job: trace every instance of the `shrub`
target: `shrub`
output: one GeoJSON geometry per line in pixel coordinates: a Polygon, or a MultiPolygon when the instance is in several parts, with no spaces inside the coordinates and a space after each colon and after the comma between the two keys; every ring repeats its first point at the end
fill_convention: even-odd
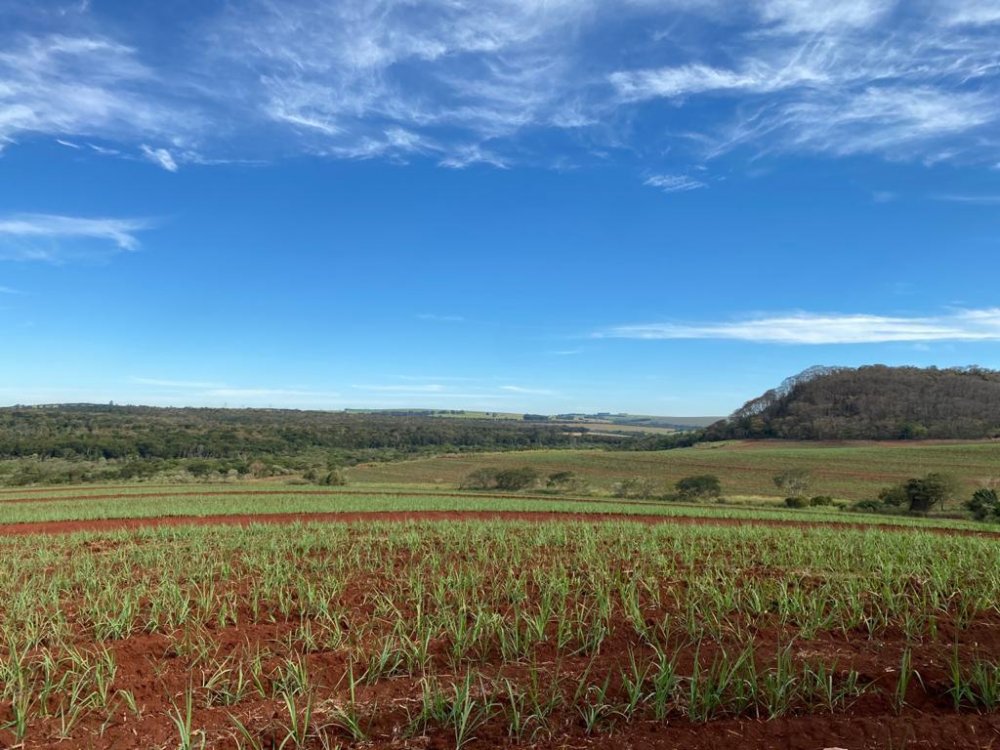
{"type": "Polygon", "coordinates": [[[501,490],[508,491],[518,491],[533,486],[537,481],[539,476],[537,471],[530,467],[519,467],[496,472],[496,487],[501,490]]]}
{"type": "Polygon", "coordinates": [[[558,492],[574,493],[578,494],[587,492],[589,489],[589,483],[585,479],[578,477],[573,471],[562,471],[550,474],[546,480],[546,487],[551,490],[558,492]]]}
{"type": "Polygon", "coordinates": [[[833,497],[826,495],[818,495],[810,498],[809,504],[814,507],[827,506],[833,506],[833,497]]]}
{"type": "Polygon", "coordinates": [[[654,495],[657,490],[653,481],[644,477],[631,477],[617,482],[613,485],[612,492],[615,497],[622,498],[648,499],[654,495]]]}
{"type": "Polygon", "coordinates": [[[898,484],[882,489],[878,494],[878,500],[882,505],[897,507],[908,504],[909,502],[906,486],[902,484],[898,484]]]}
{"type": "Polygon", "coordinates": [[[484,467],[475,470],[468,474],[460,484],[460,489],[475,490],[486,490],[495,488],[497,485],[497,477],[498,471],[496,468],[484,467]]]}
{"type": "Polygon", "coordinates": [[[546,486],[550,488],[562,488],[574,482],[576,478],[575,472],[569,471],[561,471],[550,474],[546,481],[546,486]]]}
{"type": "Polygon", "coordinates": [[[717,476],[709,474],[685,477],[675,482],[675,488],[679,497],[686,500],[716,498],[721,495],[721,482],[717,476]]]}
{"type": "Polygon", "coordinates": [[[810,500],[803,496],[793,496],[785,498],[785,505],[790,508],[804,508],[810,505],[810,500]]]}
{"type": "Polygon", "coordinates": [[[809,471],[805,469],[789,469],[778,474],[773,477],[773,482],[778,488],[792,493],[792,496],[802,496],[808,488],[811,480],[811,476],[809,471]]]}
{"type": "Polygon", "coordinates": [[[885,505],[878,499],[866,499],[856,502],[851,509],[862,512],[879,512],[885,509],[885,505]]]}
{"type": "Polygon", "coordinates": [[[347,482],[346,476],[342,470],[338,469],[333,469],[319,480],[319,484],[325,486],[345,486],[347,482]]]}
{"type": "Polygon", "coordinates": [[[1000,499],[996,490],[991,488],[981,488],[976,491],[966,505],[976,519],[981,521],[994,520],[1000,517],[1000,499]]]}

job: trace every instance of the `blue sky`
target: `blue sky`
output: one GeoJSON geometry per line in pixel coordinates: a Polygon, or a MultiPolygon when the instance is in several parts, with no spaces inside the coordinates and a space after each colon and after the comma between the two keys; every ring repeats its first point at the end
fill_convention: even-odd
{"type": "Polygon", "coordinates": [[[105,401],[175,405],[479,408],[547,413],[603,410],[682,415],[722,414],[811,364],[1000,365],[1000,0],[749,0],[547,0],[149,2],[145,1],[0,2],[0,404],[105,401]]]}

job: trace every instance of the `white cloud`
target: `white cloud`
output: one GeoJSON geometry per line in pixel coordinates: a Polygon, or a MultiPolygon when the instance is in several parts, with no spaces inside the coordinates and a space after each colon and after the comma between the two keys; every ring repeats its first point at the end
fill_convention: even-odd
{"type": "Polygon", "coordinates": [[[645,185],[657,188],[665,192],[684,192],[707,187],[705,182],[682,175],[661,174],[648,177],[644,182],[645,185]]]}
{"type": "Polygon", "coordinates": [[[235,401],[240,404],[257,405],[269,405],[276,402],[289,406],[329,404],[340,398],[340,394],[336,392],[295,387],[234,386],[221,382],[142,377],[131,377],[129,382],[156,388],[156,395],[145,400],[160,403],[168,402],[183,404],[203,403],[218,404],[224,401],[235,401]]]}
{"type": "Polygon", "coordinates": [[[500,385],[500,390],[512,393],[530,395],[539,395],[550,396],[555,394],[552,390],[546,389],[531,388],[515,385],[500,385]]]}
{"type": "Polygon", "coordinates": [[[773,91],[817,79],[806,70],[788,71],[769,70],[765,66],[755,65],[756,69],[740,72],[698,64],[677,67],[615,72],[608,78],[625,101],[638,101],[657,98],[669,98],[709,92],[730,91],[747,91],[757,93],[773,91]]]}
{"type": "Polygon", "coordinates": [[[686,339],[723,339],[758,343],[815,345],[945,341],[1000,341],[1000,307],[976,310],[961,310],[942,315],[909,317],[862,314],[830,314],[798,313],[758,317],[745,320],[701,323],[662,323],[620,326],[597,333],[595,337],[657,340],[686,339]]]}
{"type": "Polygon", "coordinates": [[[758,11],[765,22],[776,23],[783,31],[802,32],[814,32],[842,28],[863,28],[871,26],[884,18],[896,4],[896,0],[758,0],[758,11]]]}
{"type": "Polygon", "coordinates": [[[949,202],[962,203],[991,206],[1000,205],[1000,195],[986,194],[975,195],[971,194],[959,195],[961,194],[941,194],[933,197],[937,200],[949,202]]]}
{"type": "MultiPolygon", "coordinates": [[[[694,143],[703,143],[705,156],[712,158],[739,148],[761,152],[806,151],[842,156],[862,153],[897,159],[988,164],[996,159],[1000,146],[988,131],[1000,127],[1000,64],[989,36],[930,22],[918,12],[893,21],[898,5],[892,0],[829,2],[822,0],[766,0],[757,5],[762,20],[772,25],[748,29],[713,57],[727,59],[727,64],[692,61],[668,66],[614,71],[608,79],[622,104],[667,100],[678,113],[670,119],[683,121],[683,112],[704,97],[712,97],[717,107],[711,112],[716,121],[685,123],[684,134],[694,143]]],[[[983,13],[970,22],[978,29],[990,19],[983,13]]]]}
{"type": "Polygon", "coordinates": [[[142,152],[148,160],[160,166],[164,169],[170,172],[176,172],[178,169],[178,165],[170,151],[164,148],[152,148],[144,144],[141,147],[142,152]]]}
{"type": "Polygon", "coordinates": [[[352,385],[352,388],[369,391],[380,392],[428,393],[433,393],[438,394],[446,392],[448,389],[446,385],[433,384],[393,385],[365,384],[360,384],[352,385]]]}
{"type": "MultiPolygon", "coordinates": [[[[50,34],[0,38],[0,116],[0,141],[9,141],[21,133],[44,133],[61,136],[99,135],[112,138],[134,136],[138,134],[172,134],[190,122],[190,115],[183,115],[165,98],[157,95],[155,73],[140,62],[135,48],[98,36],[50,34]]],[[[62,137],[64,145],[71,142],[62,137]]]]}
{"type": "Polygon", "coordinates": [[[421,320],[435,322],[464,322],[465,318],[460,315],[446,315],[430,313],[417,314],[417,318],[421,320]]]}
{"type": "Polygon", "coordinates": [[[474,164],[484,164],[501,169],[507,169],[510,165],[509,161],[485,148],[479,145],[458,146],[440,160],[439,165],[456,169],[463,169],[474,164]]]}
{"type": "Polygon", "coordinates": [[[992,134],[1000,125],[1000,64],[995,52],[1000,0],[751,0],[746,4],[711,0],[548,0],[428,0],[416,4],[407,0],[250,0],[201,8],[184,24],[184,37],[174,28],[155,29],[163,44],[148,48],[126,23],[105,21],[101,9],[37,16],[35,24],[18,29],[19,14],[0,33],[0,147],[25,135],[46,134],[71,149],[83,143],[102,155],[146,159],[172,172],[182,164],[269,160],[299,153],[337,158],[428,159],[450,169],[482,164],[502,169],[526,162],[562,167],[584,160],[625,159],[652,171],[682,172],[738,148],[757,155],[794,149],[836,156],[864,153],[895,159],[997,164],[1000,144],[992,134]]]}
{"type": "Polygon", "coordinates": [[[873,87],[845,98],[831,97],[795,103],[786,107],[781,115],[783,126],[791,130],[797,146],[844,155],[859,153],[905,153],[948,136],[958,135],[988,124],[997,117],[996,104],[992,99],[977,92],[955,92],[926,87],[907,88],[889,87],[873,87]]]}
{"type": "Polygon", "coordinates": [[[1000,22],[1000,0],[950,0],[943,8],[946,22],[953,25],[970,25],[974,26],[994,24],[1000,22]]]}
{"type": "Polygon", "coordinates": [[[193,389],[211,389],[226,388],[225,384],[213,382],[178,380],[142,377],[132,377],[131,381],[139,384],[170,388],[193,389]]]}
{"type": "Polygon", "coordinates": [[[116,251],[134,251],[139,247],[138,233],[150,227],[150,221],[141,219],[89,218],[46,214],[13,214],[0,217],[0,259],[11,260],[33,260],[57,262],[82,256],[107,254],[116,251]]]}
{"type": "Polygon", "coordinates": [[[315,400],[334,400],[340,397],[340,393],[300,389],[278,388],[260,388],[225,387],[206,390],[202,395],[206,397],[212,397],[230,399],[248,399],[252,400],[269,399],[275,399],[290,400],[293,404],[304,400],[315,402],[315,400]]]}
{"type": "MultiPolygon", "coordinates": [[[[454,386],[439,383],[375,384],[357,384],[350,386],[356,390],[389,395],[398,401],[409,399],[411,404],[421,400],[432,399],[459,400],[474,401],[478,404],[488,403],[492,400],[507,400],[518,397],[543,396],[558,396],[556,392],[546,389],[534,388],[511,384],[501,385],[479,385],[468,382],[462,382],[454,386]]],[[[470,380],[465,378],[455,378],[452,380],[465,381],[470,380]]]]}

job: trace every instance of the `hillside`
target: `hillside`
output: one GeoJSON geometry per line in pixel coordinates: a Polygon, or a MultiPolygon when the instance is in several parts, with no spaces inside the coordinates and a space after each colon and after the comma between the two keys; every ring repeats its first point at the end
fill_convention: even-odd
{"type": "Polygon", "coordinates": [[[741,438],[771,438],[804,440],[967,439],[1000,437],[1000,372],[976,367],[941,369],[874,365],[857,368],[811,368],[747,403],[728,418],[708,427],[705,437],[710,440],[741,438]]]}

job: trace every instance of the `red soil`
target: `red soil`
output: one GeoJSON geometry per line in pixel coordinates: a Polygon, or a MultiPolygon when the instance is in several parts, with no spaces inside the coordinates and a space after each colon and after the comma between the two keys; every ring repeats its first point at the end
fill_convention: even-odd
{"type": "MultiPolygon", "coordinates": [[[[1000,618],[994,617],[960,630],[943,621],[938,639],[914,647],[914,667],[921,675],[907,694],[907,706],[897,715],[886,695],[892,692],[904,642],[902,634],[889,632],[871,640],[863,633],[826,633],[794,643],[796,660],[819,659],[859,671],[863,682],[879,685],[886,693],[869,692],[833,714],[816,709],[770,720],[747,717],[716,719],[699,725],[677,715],[660,722],[641,714],[629,723],[619,719],[602,724],[594,735],[587,735],[580,715],[570,708],[556,710],[551,723],[553,736],[515,742],[508,736],[506,721],[499,715],[477,730],[468,750],[495,748],[587,748],[677,750],[713,750],[720,748],[792,750],[911,748],[927,749],[1000,747],[1000,716],[953,712],[946,695],[951,644],[961,645],[962,653],[1000,654],[1000,618]]],[[[10,735],[0,729],[0,747],[107,750],[133,748],[176,748],[177,732],[168,716],[191,683],[198,687],[213,667],[194,667],[179,653],[175,636],[141,633],[108,644],[118,666],[113,690],[129,690],[143,711],[138,718],[119,705],[106,720],[88,715],[67,739],[57,739],[57,719],[36,719],[25,744],[7,744],[10,735]]],[[[412,748],[442,750],[455,747],[451,731],[432,725],[425,734],[409,737],[399,731],[419,709],[420,678],[403,674],[360,687],[356,700],[373,714],[364,721],[371,739],[355,745],[343,730],[328,729],[330,746],[348,748],[412,748]]],[[[284,707],[278,700],[261,698],[252,691],[235,706],[204,708],[200,692],[192,725],[204,731],[208,747],[233,750],[237,747],[230,715],[238,717],[267,749],[280,746],[288,720],[284,707]]],[[[609,638],[597,656],[571,656],[559,662],[558,675],[569,689],[585,674],[598,684],[607,674],[611,680],[610,698],[620,706],[625,699],[619,676],[634,657],[640,664],[653,656],[649,648],[636,641],[622,612],[616,611],[609,638]]],[[[248,611],[240,611],[240,628],[209,623],[200,631],[217,647],[219,656],[241,658],[261,647],[279,647],[294,634],[298,620],[277,618],[251,625],[248,611]]],[[[317,689],[316,719],[329,721],[331,705],[346,702],[347,658],[343,649],[321,650],[305,654],[311,682],[317,689]]],[[[370,591],[380,583],[360,575],[339,597],[340,604],[363,617],[371,613],[370,591]]],[[[495,651],[475,668],[487,679],[503,677],[523,685],[526,678],[523,664],[505,663],[495,651]]],[[[764,624],[755,631],[758,660],[771,661],[784,641],[781,632],[764,624]]],[[[431,650],[431,670],[445,681],[456,679],[447,665],[447,643],[436,643],[431,650]]],[[[550,671],[558,660],[550,639],[536,650],[535,663],[550,671]]],[[[705,645],[700,657],[706,664],[723,648],[739,650],[741,641],[705,645]]],[[[690,649],[679,655],[678,671],[690,675],[694,659],[690,649]]],[[[411,561],[401,552],[393,566],[404,575],[411,561]]],[[[0,703],[0,726],[11,719],[10,703],[0,703]]],[[[487,687],[491,698],[503,704],[505,696],[502,691],[487,687]]],[[[248,581],[238,591],[241,601],[248,601],[248,581]]],[[[315,738],[307,745],[311,750],[322,747],[315,738]]],[[[87,633],[78,634],[87,648],[87,633]]]]}
{"type": "MultiPolygon", "coordinates": [[[[644,715],[629,723],[618,719],[589,736],[578,713],[568,709],[554,718],[555,735],[516,743],[507,736],[507,724],[498,717],[477,730],[469,750],[492,748],[587,748],[677,750],[731,748],[798,750],[899,748],[941,750],[948,748],[1000,748],[1000,714],[954,713],[947,697],[948,667],[953,643],[964,653],[1000,658],[1000,614],[961,629],[942,621],[937,638],[914,647],[914,666],[922,679],[911,684],[907,708],[897,715],[885,695],[867,694],[837,713],[799,712],[779,719],[727,718],[696,725],[678,715],[660,723],[644,715]]],[[[167,716],[193,678],[197,686],[202,675],[177,653],[177,639],[171,636],[142,633],[108,644],[119,666],[113,689],[130,691],[144,711],[139,718],[119,707],[108,722],[86,718],[69,739],[56,739],[56,719],[44,719],[23,745],[13,745],[9,732],[0,729],[0,747],[88,749],[175,748],[178,734],[167,716]]],[[[490,520],[599,523],[611,521],[656,524],[735,526],[750,525],[796,528],[874,529],[873,525],[708,518],[659,517],[596,513],[442,511],[434,512],[308,513],[48,522],[0,526],[0,535],[53,534],[193,525],[239,525],[322,521],[340,523],[490,520]]],[[[358,703],[379,706],[368,730],[374,739],[355,745],[343,731],[332,730],[332,747],[438,750],[455,747],[452,733],[434,726],[425,734],[409,737],[398,731],[419,708],[420,679],[400,674],[361,688],[358,703]]],[[[795,643],[796,660],[816,658],[858,671],[863,679],[892,691],[904,643],[903,634],[889,632],[870,640],[866,634],[831,632],[795,643]]],[[[279,701],[250,697],[233,707],[196,708],[194,725],[205,731],[209,748],[236,749],[230,712],[246,724],[267,749],[277,747],[284,737],[279,727],[288,720],[279,701]]],[[[652,658],[649,649],[625,635],[630,629],[621,612],[616,612],[612,635],[594,660],[581,655],[562,662],[560,675],[571,680],[589,670],[595,681],[610,675],[614,700],[624,700],[619,677],[633,658],[652,658]]],[[[299,625],[295,619],[249,624],[250,617],[243,611],[240,628],[209,623],[203,631],[225,657],[284,642],[299,625]]],[[[319,717],[330,710],[329,700],[344,703],[347,663],[343,650],[322,650],[306,655],[312,682],[320,687],[319,717]]],[[[340,605],[365,617],[371,606],[369,594],[381,584],[360,574],[340,596],[340,605]]],[[[757,657],[764,660],[773,658],[784,638],[778,630],[747,623],[756,629],[757,657]]],[[[523,665],[502,664],[498,654],[492,654],[477,669],[488,677],[523,678],[523,665]]],[[[433,651],[435,671],[447,681],[446,644],[437,644],[433,651]]],[[[537,655],[538,664],[553,664],[557,656],[547,644],[537,655]]],[[[680,673],[690,674],[694,656],[689,650],[680,656],[680,673]]],[[[0,703],[0,726],[12,719],[10,702],[0,703]]],[[[81,555],[97,553],[109,542],[95,541],[79,551],[81,555]]],[[[412,561],[401,554],[394,567],[404,577],[412,561]]],[[[709,644],[700,656],[707,662],[719,647],[709,644]]],[[[754,568],[749,574],[758,579],[772,574],[768,570],[754,568]]],[[[91,634],[78,633],[82,646],[93,645],[91,634]]],[[[250,589],[244,580],[239,599],[245,603],[250,589]]],[[[979,532],[936,530],[940,533],[984,535],[979,532]]],[[[721,645],[738,650],[743,644],[736,640],[721,645]]],[[[888,527],[903,534],[917,529],[907,527],[888,527]]],[[[321,747],[314,738],[308,748],[321,747]]],[[[503,694],[491,696],[502,703],[503,694]]]]}

